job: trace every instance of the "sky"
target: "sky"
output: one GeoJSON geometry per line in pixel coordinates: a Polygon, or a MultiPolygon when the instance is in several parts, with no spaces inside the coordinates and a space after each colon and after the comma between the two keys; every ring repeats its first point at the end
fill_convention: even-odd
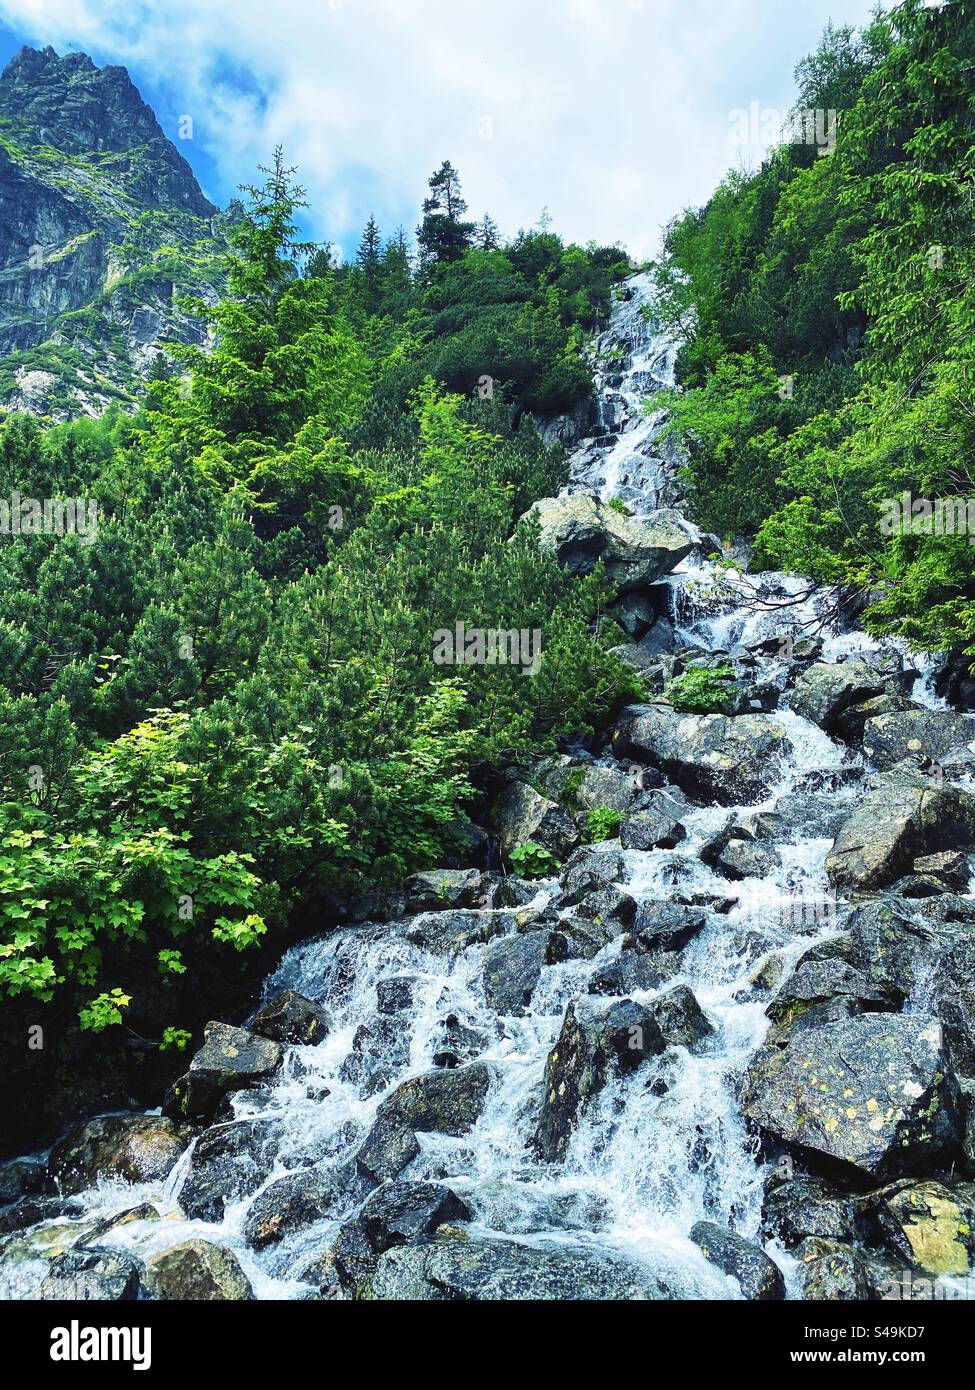
{"type": "Polygon", "coordinates": [[[402,224],[412,236],[429,175],[447,158],[458,168],[473,218],[489,211],[506,236],[537,224],[546,208],[553,228],[569,241],[621,243],[638,259],[655,253],[665,223],[686,206],[703,204],[729,167],[760,163],[761,147],[741,144],[741,112],[786,111],[794,100],[793,68],[816,44],[826,24],[865,24],[877,0],[385,0],[0,0],[0,63],[25,43],[88,52],[97,64],[123,64],[213,201],[223,207],[280,143],[306,189],[310,206],[303,222],[310,236],[352,255],[370,212],[389,236],[402,224]]]}

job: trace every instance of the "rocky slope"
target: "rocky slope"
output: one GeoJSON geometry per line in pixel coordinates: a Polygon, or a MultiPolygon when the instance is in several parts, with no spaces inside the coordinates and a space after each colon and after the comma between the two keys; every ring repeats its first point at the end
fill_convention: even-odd
{"type": "Polygon", "coordinates": [[[609,747],[575,750],[510,769],[486,823],[496,854],[474,835],[468,863],[416,876],[400,892],[364,902],[347,927],[293,947],[266,983],[261,1005],[244,1019],[215,1023],[156,1113],[87,1118],[52,1149],[0,1167],[0,1290],[6,1297],[70,1298],[661,1299],[852,1299],[970,1293],[975,1247],[975,754],[975,720],[946,709],[930,692],[930,676],[900,650],[843,627],[827,600],[793,575],[731,576],[706,558],[713,544],[680,517],[678,483],[639,411],[641,395],[668,375],[670,355],[640,314],[648,285],[636,277],[613,320],[619,365],[601,385],[602,432],[579,445],[566,495],[538,503],[545,543],[581,573],[603,558],[635,642],[624,653],[645,676],[647,700],[622,712],[609,747]],[[705,672],[719,685],[720,709],[695,715],[673,707],[673,679],[705,672]],[[512,851],[530,843],[546,877],[531,882],[509,873],[512,851]],[[613,837],[590,843],[594,823],[613,837]]]}
{"type": "Polygon", "coordinates": [[[166,136],[122,67],[97,68],[86,55],[22,49],[0,76],[0,359],[0,405],[60,419],[103,410],[111,401],[132,401],[168,341],[203,341],[204,327],[181,309],[177,299],[186,293],[215,297],[227,220],[203,195],[187,163],[166,136]]]}

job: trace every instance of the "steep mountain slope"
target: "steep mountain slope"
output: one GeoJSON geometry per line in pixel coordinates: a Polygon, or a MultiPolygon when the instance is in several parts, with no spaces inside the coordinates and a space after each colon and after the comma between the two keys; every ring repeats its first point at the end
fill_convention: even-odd
{"type": "Polygon", "coordinates": [[[123,67],[97,68],[85,54],[23,48],[0,75],[0,357],[0,405],[58,418],[100,411],[113,400],[130,400],[155,364],[166,340],[202,341],[206,329],[179,307],[178,298],[188,292],[212,300],[219,281],[226,218],[204,197],[188,164],[165,135],[123,67]]]}

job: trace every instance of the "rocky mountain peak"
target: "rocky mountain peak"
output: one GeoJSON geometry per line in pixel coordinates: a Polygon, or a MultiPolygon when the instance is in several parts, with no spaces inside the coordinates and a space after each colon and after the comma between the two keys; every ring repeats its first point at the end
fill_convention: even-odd
{"type": "Polygon", "coordinates": [[[24,47],[0,74],[0,359],[0,404],[57,418],[104,409],[112,400],[132,400],[171,340],[199,341],[206,331],[182,312],[180,298],[187,293],[213,299],[220,281],[224,237],[218,209],[204,196],[189,164],[165,134],[123,66],[98,67],[87,54],[24,47]]]}

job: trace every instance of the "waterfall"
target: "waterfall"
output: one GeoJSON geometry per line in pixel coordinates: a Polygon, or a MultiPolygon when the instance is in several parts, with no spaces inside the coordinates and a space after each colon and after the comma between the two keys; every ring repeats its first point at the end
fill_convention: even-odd
{"type": "MultiPolygon", "coordinates": [[[[340,1187],[383,1099],[403,1080],[430,1070],[443,1045],[445,1019],[493,1074],[486,1105],[473,1130],[461,1137],[420,1133],[420,1151],[400,1177],[444,1182],[474,1213],[473,1230],[537,1246],[588,1245],[630,1256],[672,1297],[718,1299],[739,1297],[736,1284],[707,1262],[688,1234],[695,1221],[714,1219],[756,1239],[766,1172],[736,1103],[743,1073],[770,1026],[764,1008],[805,949],[838,929],[816,906],[830,900],[823,864],[831,842],[798,815],[775,843],[781,863],[769,876],[734,882],[734,906],[711,921],[681,957],[681,973],[665,986],[688,985],[716,1031],[695,1053],[680,1046],[609,1082],[582,1116],[562,1164],[536,1162],[526,1144],[539,1109],[544,1068],[570,1000],[585,992],[592,970],[620,953],[618,938],[591,960],[572,959],[545,967],[526,1016],[499,1017],[486,1003],[482,982],[485,942],[445,955],[417,943],[416,922],[345,929],[292,947],[265,985],[265,998],[288,987],[327,1007],[335,1026],[321,1045],[289,1048],[283,1068],[269,1087],[232,1097],[234,1123],[266,1126],[277,1150],[259,1190],[230,1201],[219,1223],[187,1220],[178,1207],[192,1148],[167,1183],[136,1187],[105,1183],[83,1195],[84,1220],[151,1200],[165,1219],[133,1222],[117,1232],[117,1243],[145,1255],[198,1234],[234,1249],[259,1298],[307,1298],[313,1287],[303,1272],[363,1201],[353,1182],[330,1215],[258,1253],[243,1239],[244,1222],[257,1195],[280,1176],[314,1166],[335,1174],[340,1187]],[[393,979],[407,980],[412,1007],[394,1015],[384,1012],[377,986],[393,979]]],[[[674,343],[651,322],[649,276],[633,276],[596,346],[597,433],[574,449],[567,488],[622,499],[636,514],[676,505],[680,499],[677,450],[661,438],[666,414],[643,410],[648,395],[673,382],[674,343]]],[[[625,853],[624,887],[637,901],[666,899],[676,892],[726,897],[730,883],[702,862],[697,853],[731,815],[770,809],[782,795],[828,789],[834,805],[852,804],[855,755],[794,712],[778,711],[788,739],[774,787],[760,804],[739,808],[688,807],[685,838],[675,849],[625,853]]],[[[701,555],[692,556],[668,581],[677,644],[726,651],[786,632],[799,636],[826,620],[824,598],[802,577],[780,574],[732,578],[701,555]]],[[[835,655],[877,647],[864,635],[826,631],[835,655]]],[[[8,1274],[7,1296],[26,1296],[37,1261],[8,1274]]],[[[509,913],[493,914],[498,931],[515,931],[509,913]]],[[[776,678],[775,656],[759,658],[764,676],[776,678]]],[[[539,905],[555,895],[556,883],[539,886],[539,905]]],[[[770,1245],[769,1251],[788,1275],[790,1258],[770,1245]]],[[[631,993],[637,1003],[653,1000],[652,991],[631,993]]]]}

